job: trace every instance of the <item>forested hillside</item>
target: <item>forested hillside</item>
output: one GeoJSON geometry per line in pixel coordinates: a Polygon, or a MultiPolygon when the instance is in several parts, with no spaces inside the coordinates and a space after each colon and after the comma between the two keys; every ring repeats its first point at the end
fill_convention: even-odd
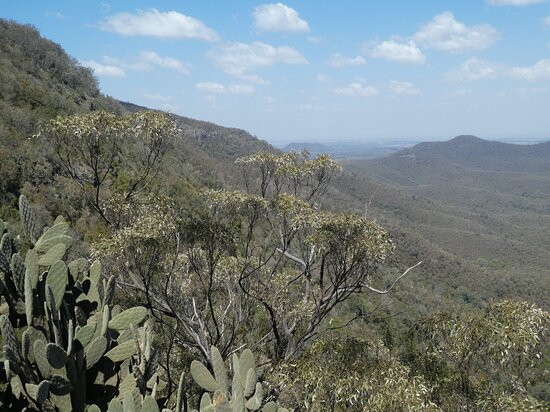
{"type": "MultiPolygon", "coordinates": [[[[415,223],[418,231],[429,243],[473,267],[475,271],[491,278],[490,284],[482,288],[502,295],[510,294],[535,301],[547,308],[549,304],[547,293],[550,262],[547,233],[550,189],[550,144],[518,145],[487,141],[470,136],[460,136],[447,142],[426,142],[380,159],[365,161],[351,161],[347,166],[358,174],[368,176],[409,198],[402,224],[415,223]]],[[[395,218],[400,219],[398,211],[395,218]]]]}
{"type": "Polygon", "coordinates": [[[518,153],[510,147],[461,137],[449,145],[422,145],[378,161],[340,165],[329,156],[282,152],[242,130],[160,112],[102,95],[93,74],[31,27],[0,19],[0,327],[1,331],[0,408],[43,410],[192,410],[275,411],[502,410],[544,410],[548,405],[548,302],[545,292],[549,267],[543,233],[548,167],[544,162],[546,146],[523,151],[512,172],[521,182],[504,194],[496,179],[518,153]],[[482,183],[448,197],[431,196],[445,186],[444,178],[454,183],[463,178],[482,183]],[[464,206],[475,191],[489,203],[488,186],[499,195],[481,216],[477,209],[464,206]],[[428,171],[436,164],[447,167],[431,180],[428,171]],[[519,193],[528,181],[540,191],[519,193]],[[481,174],[487,164],[495,169],[481,174]]]}

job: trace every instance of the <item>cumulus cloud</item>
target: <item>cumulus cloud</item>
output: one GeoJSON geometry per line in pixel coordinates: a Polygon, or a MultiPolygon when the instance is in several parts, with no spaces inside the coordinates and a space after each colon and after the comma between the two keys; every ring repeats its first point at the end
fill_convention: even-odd
{"type": "Polygon", "coordinates": [[[412,38],[421,46],[446,51],[455,52],[469,50],[481,50],[489,47],[496,42],[499,37],[499,32],[494,28],[488,24],[484,24],[469,26],[455,19],[453,13],[448,11],[435,16],[431,21],[420,28],[420,30],[412,38]]]}
{"type": "Polygon", "coordinates": [[[281,3],[274,3],[272,4],[263,4],[256,7],[255,8],[252,14],[255,21],[254,23],[256,28],[262,31],[271,32],[305,32],[309,31],[309,26],[307,22],[300,17],[297,11],[281,3]]]}
{"type": "Polygon", "coordinates": [[[219,67],[225,72],[240,79],[258,83],[264,83],[263,79],[252,72],[255,69],[267,67],[280,63],[292,65],[307,64],[307,59],[298,51],[288,46],[283,46],[275,47],[262,42],[246,43],[235,42],[226,44],[215,49],[207,54],[214,62],[219,67]]]}
{"type": "Polygon", "coordinates": [[[449,73],[447,77],[452,80],[472,80],[493,79],[502,75],[505,71],[505,66],[500,64],[475,58],[471,58],[462,63],[459,68],[449,73]]]}
{"type": "Polygon", "coordinates": [[[255,90],[253,86],[244,84],[238,84],[224,85],[219,83],[213,82],[201,82],[194,85],[197,89],[202,91],[214,94],[252,94],[255,90]]]}
{"type": "Polygon", "coordinates": [[[354,57],[347,57],[337,53],[331,56],[328,60],[327,63],[331,66],[335,68],[343,68],[353,66],[365,65],[366,61],[363,57],[358,55],[354,57]]]}
{"type": "Polygon", "coordinates": [[[182,74],[190,74],[190,67],[187,63],[172,57],[162,56],[155,52],[151,51],[141,51],[137,57],[124,59],[107,56],[103,56],[103,62],[107,64],[118,66],[128,70],[139,71],[150,71],[156,68],[161,68],[174,70],[182,74]]]}
{"type": "Polygon", "coordinates": [[[399,63],[412,64],[421,64],[425,62],[426,57],[418,47],[413,40],[402,42],[395,40],[387,40],[375,45],[370,51],[371,56],[375,58],[381,58],[399,63]]]}
{"type": "Polygon", "coordinates": [[[392,94],[399,95],[415,95],[420,94],[420,90],[411,82],[403,81],[392,80],[389,84],[389,88],[392,94]]]}
{"type": "Polygon", "coordinates": [[[189,66],[185,63],[175,58],[171,57],[161,56],[155,52],[151,51],[142,51],[140,54],[141,60],[143,63],[151,65],[174,70],[179,72],[183,74],[189,74],[189,66]]]}
{"type": "Polygon", "coordinates": [[[212,29],[207,27],[204,23],[197,19],[180,13],[175,11],[161,12],[153,8],[146,11],[142,10],[138,10],[136,14],[125,12],[109,16],[104,20],[99,23],[99,28],[104,31],[111,32],[127,36],[133,36],[138,35],[165,38],[192,39],[199,39],[209,41],[215,41],[219,39],[218,34],[212,29]]]}
{"type": "Polygon", "coordinates": [[[550,79],[550,59],[543,59],[530,66],[511,66],[493,62],[481,60],[474,58],[466,60],[458,69],[451,72],[447,75],[450,80],[467,80],[472,81],[485,79],[508,78],[527,81],[537,81],[550,79]]]}
{"type": "Polygon", "coordinates": [[[543,59],[534,64],[530,66],[525,66],[513,67],[509,68],[508,73],[509,76],[515,78],[523,80],[531,81],[544,80],[550,79],[550,59],[543,59]]]}
{"type": "Polygon", "coordinates": [[[97,76],[114,77],[125,77],[126,74],[123,68],[111,65],[105,65],[92,60],[88,60],[90,61],[85,61],[81,62],[82,65],[91,69],[92,69],[97,76]]]}
{"type": "Polygon", "coordinates": [[[543,3],[544,2],[548,0],[487,0],[487,3],[493,6],[525,6],[533,4],[543,3]]]}
{"type": "Polygon", "coordinates": [[[361,82],[353,82],[348,85],[341,87],[337,87],[333,89],[334,93],[339,95],[357,97],[369,97],[374,96],[379,94],[378,90],[372,86],[365,85],[361,82]]]}

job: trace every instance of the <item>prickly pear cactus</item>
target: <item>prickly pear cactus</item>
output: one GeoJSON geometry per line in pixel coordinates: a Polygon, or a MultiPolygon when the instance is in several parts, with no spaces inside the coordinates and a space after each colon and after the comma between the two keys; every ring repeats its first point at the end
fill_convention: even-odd
{"type": "Polygon", "coordinates": [[[90,264],[82,259],[66,264],[64,257],[73,240],[68,233],[69,225],[62,217],[58,217],[52,226],[41,232],[33,210],[25,197],[21,196],[19,204],[22,223],[30,248],[24,257],[19,252],[20,241],[11,234],[4,222],[0,222],[0,345],[0,410],[19,410],[76,411],[95,410],[124,411],[129,410],[158,411],[155,396],[159,379],[157,374],[158,356],[153,347],[153,326],[144,307],[136,307],[124,310],[112,303],[116,284],[113,276],[107,279],[101,272],[100,262],[90,264]]]}
{"type": "Polygon", "coordinates": [[[217,348],[213,346],[211,350],[214,376],[201,362],[193,361],[191,365],[191,374],[196,383],[206,391],[201,398],[199,412],[242,412],[253,411],[274,412],[288,412],[286,408],[279,407],[277,403],[271,401],[264,404],[264,392],[262,384],[258,382],[254,356],[249,349],[244,350],[240,356],[232,354],[232,379],[230,388],[228,381],[228,374],[222,357],[217,348]]]}

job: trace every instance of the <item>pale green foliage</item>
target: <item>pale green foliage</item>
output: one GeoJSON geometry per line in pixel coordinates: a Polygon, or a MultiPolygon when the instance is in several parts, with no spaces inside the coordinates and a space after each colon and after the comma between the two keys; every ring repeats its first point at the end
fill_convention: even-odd
{"type": "Polygon", "coordinates": [[[177,320],[181,340],[198,349],[210,361],[210,346],[214,343],[221,347],[224,355],[244,339],[256,339],[268,342],[274,358],[290,357],[301,350],[308,340],[317,334],[321,323],[335,306],[367,287],[372,280],[377,265],[383,262],[393,252],[393,245],[386,231],[374,222],[356,215],[324,212],[315,201],[326,189],[332,177],[340,168],[332,158],[324,155],[310,160],[305,152],[279,155],[260,153],[236,161],[242,167],[249,190],[204,190],[200,194],[206,208],[197,215],[189,211],[182,211],[164,199],[143,198],[119,215],[123,224],[110,238],[103,239],[96,247],[100,252],[112,256],[128,279],[165,313],[177,320]],[[261,318],[266,319],[261,328],[254,328],[252,335],[246,330],[261,318]]]}
{"type": "Polygon", "coordinates": [[[424,331],[427,335],[424,343],[427,365],[433,365],[431,369],[435,376],[427,375],[439,385],[439,395],[445,403],[467,405],[499,410],[507,403],[522,404],[537,404],[528,391],[532,368],[541,357],[542,344],[545,339],[550,321],[550,314],[530,303],[513,301],[503,301],[489,304],[486,310],[482,313],[437,316],[424,326],[424,331]]]}
{"type": "Polygon", "coordinates": [[[125,200],[129,199],[137,192],[144,189],[156,175],[160,166],[160,162],[175,136],[179,131],[174,120],[167,114],[155,111],[140,112],[125,116],[120,116],[102,111],[96,111],[89,113],[55,118],[45,125],[39,133],[52,148],[63,172],[79,186],[88,203],[96,210],[107,223],[112,223],[106,216],[103,203],[107,198],[105,191],[124,193],[125,200]]]}
{"type": "Polygon", "coordinates": [[[316,196],[321,195],[334,175],[342,170],[341,166],[329,155],[321,155],[314,159],[310,159],[307,151],[302,152],[291,152],[280,155],[264,152],[254,154],[237,159],[235,163],[241,167],[245,181],[246,186],[248,190],[258,190],[262,197],[268,196],[269,186],[273,186],[272,190],[277,194],[284,190],[296,195],[300,195],[309,200],[316,196]]]}
{"type": "Polygon", "coordinates": [[[344,411],[434,411],[439,409],[430,400],[430,389],[422,377],[411,375],[409,369],[392,356],[380,341],[369,341],[356,338],[323,339],[314,343],[295,361],[279,368],[272,378],[281,389],[283,398],[288,398],[291,403],[309,410],[344,411]]]}
{"type": "Polygon", "coordinates": [[[491,394],[485,398],[480,399],[476,402],[478,409],[483,411],[487,410],[490,411],[523,412],[548,411],[550,407],[547,402],[542,402],[526,394],[519,393],[514,395],[512,395],[505,393],[494,393],[496,394],[491,394]]]}
{"type": "Polygon", "coordinates": [[[106,214],[116,216],[121,229],[117,231],[111,236],[100,239],[95,245],[94,256],[109,255],[116,255],[131,246],[137,249],[142,247],[137,253],[144,253],[148,243],[161,241],[167,239],[172,240],[177,227],[177,218],[172,204],[167,197],[149,195],[134,199],[132,202],[125,202],[123,195],[115,195],[106,203],[106,214]]]}
{"type": "Polygon", "coordinates": [[[226,215],[237,214],[262,213],[267,213],[269,204],[264,198],[256,195],[252,195],[239,191],[213,190],[205,190],[203,195],[208,201],[213,214],[222,214],[226,215]]]}
{"type": "Polygon", "coordinates": [[[347,214],[327,212],[322,212],[310,215],[310,224],[314,230],[312,234],[306,239],[306,243],[314,245],[322,251],[329,251],[341,249],[339,253],[350,254],[360,256],[369,256],[373,262],[381,262],[392,252],[394,248],[393,244],[386,231],[374,222],[363,217],[351,214],[347,214]]]}

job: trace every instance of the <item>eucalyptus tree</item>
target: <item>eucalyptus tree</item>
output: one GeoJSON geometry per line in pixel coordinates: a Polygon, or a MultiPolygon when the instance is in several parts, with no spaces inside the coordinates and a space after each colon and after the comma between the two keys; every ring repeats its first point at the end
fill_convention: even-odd
{"type": "Polygon", "coordinates": [[[102,218],[107,223],[111,223],[111,219],[107,216],[104,204],[107,198],[116,190],[123,191],[126,201],[148,186],[157,174],[163,158],[178,130],[173,119],[165,113],[154,111],[144,111],[125,116],[121,116],[103,111],[94,111],[89,113],[57,117],[48,122],[37,135],[53,150],[55,160],[59,165],[62,173],[69,177],[79,188],[86,201],[102,218]]]}
{"type": "Polygon", "coordinates": [[[160,321],[171,323],[177,331],[177,341],[202,352],[205,359],[210,360],[210,345],[216,345],[224,357],[245,345],[263,348],[265,354],[273,360],[288,359],[300,352],[311,339],[319,333],[322,324],[336,306],[355,294],[366,291],[383,294],[392,290],[373,287],[373,278],[377,268],[392,252],[393,246],[387,232],[374,222],[362,216],[324,211],[318,205],[340,167],[331,157],[324,155],[311,160],[305,153],[274,154],[259,153],[235,161],[242,168],[246,190],[202,190],[199,196],[203,205],[201,213],[182,210],[169,199],[147,198],[126,213],[126,226],[96,245],[97,253],[111,256],[119,269],[120,282],[143,296],[160,321]]]}

